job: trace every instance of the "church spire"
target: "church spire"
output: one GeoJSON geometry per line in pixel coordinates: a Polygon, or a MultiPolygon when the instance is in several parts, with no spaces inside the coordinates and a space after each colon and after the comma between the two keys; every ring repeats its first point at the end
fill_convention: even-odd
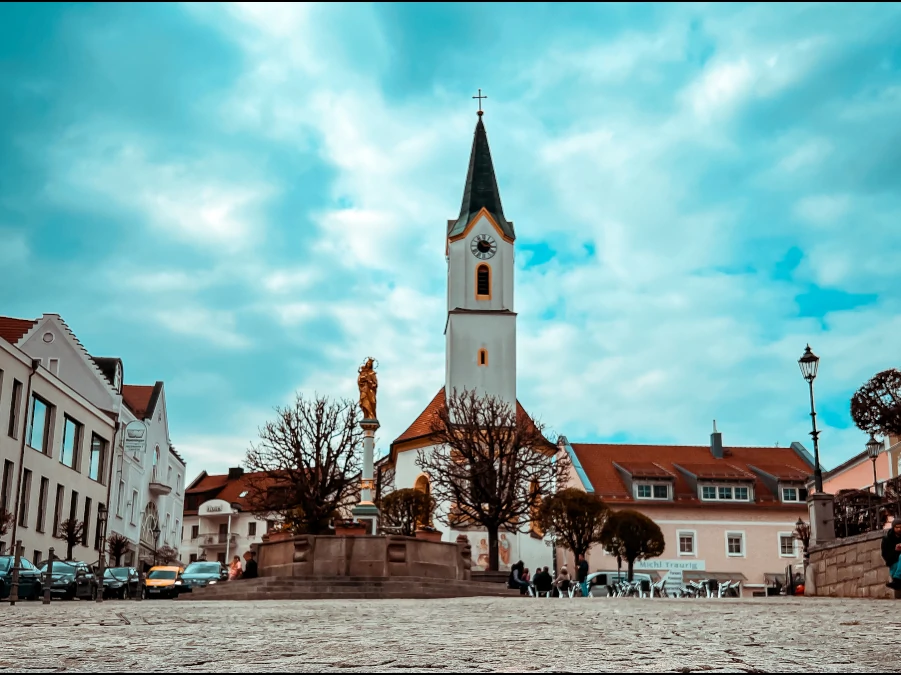
{"type": "Polygon", "coordinates": [[[473,217],[484,207],[510,239],[515,238],[512,222],[507,221],[504,216],[489,147],[481,109],[478,115],[459,219],[449,222],[448,236],[452,237],[463,232],[473,217]]]}

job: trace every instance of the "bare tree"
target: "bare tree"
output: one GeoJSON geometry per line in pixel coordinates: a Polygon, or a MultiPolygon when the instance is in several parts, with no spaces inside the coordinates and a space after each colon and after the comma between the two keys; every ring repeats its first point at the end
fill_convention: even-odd
{"type": "Polygon", "coordinates": [[[851,416],[857,426],[864,431],[876,435],[884,435],[901,436],[901,370],[889,369],[875,375],[854,394],[851,400],[851,416]]]}
{"type": "Polygon", "coordinates": [[[122,557],[127,551],[131,543],[129,539],[123,535],[118,533],[114,533],[107,538],[107,551],[116,568],[120,566],[122,557]]]}
{"type": "Polygon", "coordinates": [[[310,399],[298,394],[292,406],[276,409],[277,418],[260,428],[260,443],[251,446],[244,463],[250,474],[245,477],[248,492],[245,501],[251,511],[279,516],[296,533],[323,534],[329,532],[329,523],[342,508],[349,507],[358,493],[362,445],[362,431],[359,426],[360,414],[356,403],[346,400],[332,401],[323,396],[310,399]]]}
{"type": "Polygon", "coordinates": [[[75,546],[82,542],[84,537],[85,523],[74,519],[67,519],[60,524],[59,533],[55,538],[64,541],[67,547],[67,552],[65,560],[73,560],[73,550],[75,546]]]}
{"type": "Polygon", "coordinates": [[[542,426],[498,397],[478,394],[471,389],[448,396],[445,407],[439,410],[431,426],[435,447],[418,451],[417,464],[429,477],[432,495],[437,503],[450,504],[450,511],[439,515],[439,520],[452,527],[481,526],[487,531],[489,550],[489,569],[498,570],[498,531],[519,532],[528,526],[529,517],[541,495],[552,494],[565,478],[568,465],[566,457],[556,456],[556,447],[545,438],[542,426]]]}

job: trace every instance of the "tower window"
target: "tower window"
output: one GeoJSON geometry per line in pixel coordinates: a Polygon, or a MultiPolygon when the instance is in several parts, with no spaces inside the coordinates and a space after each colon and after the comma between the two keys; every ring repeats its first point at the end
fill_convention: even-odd
{"type": "Polygon", "coordinates": [[[478,265],[476,272],[476,295],[477,299],[490,299],[491,295],[491,267],[485,263],[478,265]]]}
{"type": "Polygon", "coordinates": [[[480,349],[478,353],[478,360],[479,366],[488,366],[488,354],[486,349],[480,349]]]}

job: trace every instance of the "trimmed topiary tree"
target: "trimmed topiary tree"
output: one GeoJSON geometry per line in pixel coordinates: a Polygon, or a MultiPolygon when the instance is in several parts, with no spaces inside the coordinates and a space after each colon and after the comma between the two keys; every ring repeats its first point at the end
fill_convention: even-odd
{"type": "Polygon", "coordinates": [[[553,537],[556,543],[570,550],[577,559],[586,554],[593,544],[602,543],[601,534],[610,512],[606,504],[597,496],[575,488],[566,488],[549,497],[543,501],[538,512],[538,518],[541,528],[553,537]]]}
{"type": "Polygon", "coordinates": [[[435,503],[431,496],[420,490],[409,488],[405,488],[390,493],[381,500],[381,515],[385,524],[393,527],[400,528],[400,533],[407,536],[414,536],[417,527],[430,525],[435,503]]]}
{"type": "Polygon", "coordinates": [[[665,551],[665,541],[661,530],[655,522],[638,511],[626,509],[611,512],[601,532],[601,542],[607,552],[628,562],[628,581],[633,579],[634,564],[636,560],[642,560],[659,556],[665,551]]]}

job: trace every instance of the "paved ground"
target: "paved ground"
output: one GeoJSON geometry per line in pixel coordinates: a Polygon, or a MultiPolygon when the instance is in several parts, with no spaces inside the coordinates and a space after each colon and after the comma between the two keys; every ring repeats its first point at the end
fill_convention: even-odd
{"type": "Polygon", "coordinates": [[[483,671],[643,671],[648,672],[901,671],[898,655],[899,605],[891,601],[811,599],[709,600],[639,600],[635,599],[533,600],[514,598],[472,598],[455,600],[238,602],[59,602],[47,607],[32,603],[0,607],[0,670],[149,671],[285,671],[402,672],[483,671]]]}

